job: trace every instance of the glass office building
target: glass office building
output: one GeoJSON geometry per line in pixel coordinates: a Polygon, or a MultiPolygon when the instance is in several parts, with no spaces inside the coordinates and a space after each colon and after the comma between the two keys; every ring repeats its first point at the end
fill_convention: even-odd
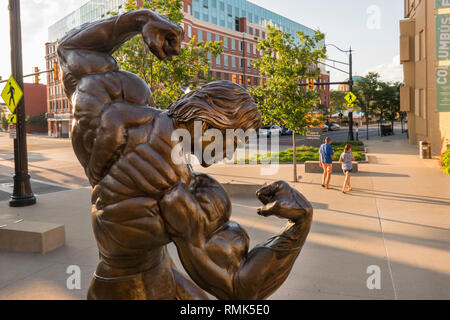
{"type": "Polygon", "coordinates": [[[49,29],[49,42],[53,42],[61,38],[69,31],[85,23],[91,22],[108,17],[111,12],[121,12],[124,8],[125,0],[91,0],[81,7],[68,15],[54,24],[49,29]]]}
{"type": "MultiPolygon", "coordinates": [[[[258,25],[263,28],[267,28],[270,25],[292,34],[298,31],[302,31],[311,36],[314,32],[312,29],[245,0],[192,0],[192,6],[191,13],[194,18],[235,31],[237,22],[239,18],[246,17],[248,23],[258,25]]],[[[70,30],[79,26],[85,23],[95,21],[109,16],[109,12],[122,12],[126,0],[92,0],[87,3],[78,9],[54,24],[49,29],[49,42],[53,42],[62,37],[70,30]]]]}
{"type": "Polygon", "coordinates": [[[302,31],[309,35],[314,34],[313,30],[273,12],[245,0],[192,0],[192,15],[197,19],[226,28],[233,30],[236,30],[236,22],[238,18],[246,17],[248,23],[258,25],[265,29],[269,25],[294,35],[298,31],[302,31]]]}
{"type": "MultiPolygon", "coordinates": [[[[209,55],[208,59],[210,66],[210,76],[218,80],[228,80],[241,85],[246,88],[260,85],[264,80],[253,63],[261,54],[257,48],[258,41],[267,37],[267,29],[269,25],[293,35],[298,31],[302,31],[309,35],[314,34],[313,30],[273,12],[256,5],[245,0],[183,0],[184,20],[182,24],[185,31],[184,45],[192,39],[223,42],[223,52],[215,58],[209,55]]],[[[124,11],[126,1],[136,1],[138,5],[142,5],[143,0],[92,0],[56,23],[49,28],[49,41],[46,45],[46,54],[47,68],[52,69],[57,63],[58,58],[56,54],[57,40],[61,38],[72,29],[86,23],[95,21],[109,17],[113,11],[119,13],[124,11]]],[[[48,74],[48,112],[49,136],[58,137],[69,137],[72,128],[73,114],[72,106],[65,96],[61,80],[54,80],[52,76],[48,74]]],[[[315,89],[321,92],[323,104],[329,105],[329,87],[319,87],[315,89]]],[[[329,82],[329,73],[322,69],[319,82],[329,82]]]]}

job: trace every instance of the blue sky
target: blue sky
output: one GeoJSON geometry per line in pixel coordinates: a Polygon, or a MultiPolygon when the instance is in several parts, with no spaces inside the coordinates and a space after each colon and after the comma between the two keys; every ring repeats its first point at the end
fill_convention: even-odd
{"type": "MultiPolygon", "coordinates": [[[[403,1],[393,0],[265,0],[249,0],[252,2],[296,21],[314,29],[318,28],[327,35],[327,42],[332,43],[344,49],[351,47],[355,50],[354,57],[354,74],[363,75],[370,71],[379,71],[385,80],[390,81],[402,80],[402,70],[399,64],[399,21],[402,17],[403,11],[403,1]]],[[[86,0],[22,0],[22,23],[24,59],[24,73],[31,73],[34,65],[43,69],[45,65],[44,53],[44,44],[47,40],[47,29],[52,24],[86,2],[86,0]]],[[[0,0],[0,41],[1,45],[0,56],[0,74],[5,80],[10,74],[9,32],[9,17],[7,7],[8,0],[0,0]]],[[[347,56],[330,47],[328,56],[333,59],[347,61],[347,56]]],[[[332,81],[344,80],[347,76],[342,73],[332,71],[332,81]]]]}
{"type": "MultiPolygon", "coordinates": [[[[403,18],[403,1],[397,0],[272,0],[248,0],[254,3],[315,29],[319,29],[326,34],[326,42],[332,43],[343,49],[348,49],[351,45],[354,50],[354,74],[364,75],[369,71],[378,71],[386,81],[399,81],[403,79],[401,66],[399,62],[399,20],[403,18]]],[[[341,61],[348,61],[348,56],[329,46],[329,58],[341,61]]],[[[346,78],[345,74],[332,71],[332,81],[340,81],[346,78]]]]}

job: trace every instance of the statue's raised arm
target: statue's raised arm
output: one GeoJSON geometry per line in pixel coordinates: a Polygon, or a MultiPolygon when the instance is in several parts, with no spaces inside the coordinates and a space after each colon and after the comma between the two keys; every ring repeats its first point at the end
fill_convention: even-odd
{"type": "Polygon", "coordinates": [[[126,143],[126,130],[151,122],[155,116],[155,111],[149,108],[155,106],[152,95],[146,83],[134,74],[121,70],[112,53],[133,36],[141,34],[146,44],[154,55],[160,59],[169,59],[180,53],[182,40],[184,32],[182,28],[164,17],[149,10],[136,10],[100,21],[86,24],[70,32],[59,42],[58,51],[63,77],[64,90],[73,105],[76,124],[73,130],[72,139],[75,152],[93,187],[104,177],[111,166],[117,159],[126,143]]]}
{"type": "MultiPolygon", "coordinates": [[[[73,77],[72,81],[80,80],[83,76],[97,72],[103,72],[119,68],[111,55],[125,42],[137,34],[142,34],[144,41],[152,53],[160,59],[170,59],[175,55],[179,54],[184,30],[169,20],[149,10],[137,10],[96,22],[85,24],[79,28],[71,31],[59,42],[58,53],[64,73],[73,77]]],[[[75,83],[67,83],[66,88],[69,94],[73,93],[75,83]]]]}

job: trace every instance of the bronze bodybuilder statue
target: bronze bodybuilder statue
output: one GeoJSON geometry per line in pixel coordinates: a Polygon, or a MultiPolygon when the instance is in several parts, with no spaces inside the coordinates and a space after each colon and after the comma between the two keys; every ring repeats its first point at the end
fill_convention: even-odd
{"type": "Polygon", "coordinates": [[[194,138],[194,121],[204,122],[202,130],[217,129],[224,133],[228,129],[260,129],[261,117],[253,100],[241,86],[227,81],[213,82],[187,95],[175,103],[166,111],[156,109],[151,93],[146,83],[135,75],[121,70],[111,54],[131,37],[140,34],[153,54],[160,59],[169,59],[180,52],[183,29],[150,10],[138,10],[97,22],[87,24],[71,32],[59,42],[58,53],[63,73],[64,90],[73,104],[76,123],[72,134],[73,148],[92,185],[92,222],[100,253],[100,261],[88,292],[88,299],[208,299],[207,292],[220,299],[265,299],[285,282],[305,242],[311,226],[313,210],[309,202],[298,192],[284,182],[277,182],[260,190],[257,195],[264,205],[257,213],[265,217],[273,215],[290,221],[285,230],[249,252],[249,238],[245,230],[230,220],[231,202],[222,186],[209,175],[193,173],[187,164],[175,165],[171,158],[172,151],[176,144],[170,137],[175,129],[187,129],[194,138]],[[181,262],[191,279],[186,278],[175,267],[165,247],[172,242],[176,245],[181,262]]]}

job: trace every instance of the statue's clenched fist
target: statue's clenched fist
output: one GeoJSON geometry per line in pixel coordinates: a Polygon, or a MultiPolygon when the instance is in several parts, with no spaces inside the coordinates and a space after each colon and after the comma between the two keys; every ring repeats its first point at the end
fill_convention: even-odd
{"type": "Polygon", "coordinates": [[[179,26],[175,24],[166,18],[157,14],[155,13],[143,27],[142,32],[143,38],[152,53],[161,60],[171,60],[173,56],[180,55],[181,43],[184,37],[184,30],[179,26]]]}
{"type": "Polygon", "coordinates": [[[263,207],[258,209],[258,214],[265,217],[272,216],[276,216],[283,219],[288,219],[294,222],[308,218],[312,218],[313,210],[312,206],[308,200],[299,192],[293,188],[287,183],[283,181],[278,181],[268,186],[264,187],[257,192],[257,197],[264,205],[263,207]]]}

